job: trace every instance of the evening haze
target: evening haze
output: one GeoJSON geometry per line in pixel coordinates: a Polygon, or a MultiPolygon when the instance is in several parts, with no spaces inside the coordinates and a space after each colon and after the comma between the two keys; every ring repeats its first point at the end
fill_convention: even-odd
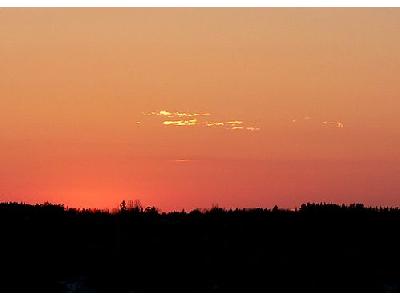
{"type": "Polygon", "coordinates": [[[262,8],[210,9],[42,9],[0,9],[0,200],[33,203],[48,201],[73,207],[114,208],[123,200],[140,199],[144,206],[153,205],[164,210],[207,208],[214,204],[224,207],[295,207],[305,202],[363,203],[369,206],[398,206],[400,202],[400,128],[399,123],[400,101],[400,9],[266,9],[262,8]]]}

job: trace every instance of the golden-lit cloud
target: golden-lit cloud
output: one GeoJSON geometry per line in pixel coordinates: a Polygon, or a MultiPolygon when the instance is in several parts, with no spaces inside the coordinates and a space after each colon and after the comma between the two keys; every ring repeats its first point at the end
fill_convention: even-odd
{"type": "Polygon", "coordinates": [[[154,116],[173,117],[185,117],[204,116],[210,116],[210,113],[205,113],[187,112],[183,112],[175,111],[177,112],[172,112],[165,110],[159,110],[161,111],[145,112],[143,113],[144,115],[149,116],[154,116]]]}
{"type": "Polygon", "coordinates": [[[208,127],[217,126],[223,126],[225,125],[224,122],[206,122],[206,126],[208,127]]]}
{"type": "Polygon", "coordinates": [[[201,116],[210,116],[210,113],[185,113],[175,112],[176,116],[181,117],[186,117],[201,116]]]}
{"type": "MultiPolygon", "coordinates": [[[[259,131],[261,128],[254,126],[254,124],[248,124],[245,121],[232,119],[227,121],[215,120],[207,120],[207,117],[212,115],[209,113],[187,112],[181,112],[177,111],[173,112],[168,110],[158,110],[160,111],[145,112],[141,113],[146,116],[154,116],[164,118],[161,122],[163,125],[170,126],[191,127],[196,126],[209,128],[212,127],[218,127],[233,130],[259,131]],[[193,118],[195,116],[201,119],[193,118]],[[173,120],[170,118],[177,118],[173,120]]],[[[137,122],[137,124],[142,124],[140,123],[137,122]]]]}
{"type": "Polygon", "coordinates": [[[229,129],[236,130],[240,130],[245,128],[241,126],[234,126],[229,129]]]}
{"type": "Polygon", "coordinates": [[[159,112],[159,115],[167,116],[171,116],[173,114],[167,111],[162,110],[162,111],[159,112]]]}
{"type": "Polygon", "coordinates": [[[242,130],[255,131],[259,131],[260,129],[259,127],[255,127],[249,126],[250,127],[238,126],[233,126],[226,129],[237,130],[242,130]]]}
{"type": "Polygon", "coordinates": [[[192,119],[188,120],[181,120],[167,121],[163,121],[164,126],[165,125],[180,126],[194,126],[198,124],[197,119],[192,119]]]}
{"type": "Polygon", "coordinates": [[[243,121],[239,121],[235,120],[236,121],[229,121],[225,123],[227,124],[234,125],[238,125],[243,124],[243,121]]]}

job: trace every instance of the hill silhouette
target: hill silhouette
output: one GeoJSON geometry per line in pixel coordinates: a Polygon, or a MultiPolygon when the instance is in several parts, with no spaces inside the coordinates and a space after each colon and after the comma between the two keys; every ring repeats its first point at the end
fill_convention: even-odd
{"type": "Polygon", "coordinates": [[[153,207],[144,208],[138,203],[132,206],[122,202],[119,211],[113,213],[97,210],[80,210],[66,208],[62,205],[42,204],[33,205],[13,203],[0,203],[0,253],[2,260],[0,271],[0,292],[7,292],[239,292],[376,292],[400,290],[400,245],[399,241],[400,213],[399,208],[367,208],[360,204],[346,205],[324,204],[305,204],[295,211],[272,209],[245,209],[225,210],[217,207],[207,210],[162,213],[153,207]]]}

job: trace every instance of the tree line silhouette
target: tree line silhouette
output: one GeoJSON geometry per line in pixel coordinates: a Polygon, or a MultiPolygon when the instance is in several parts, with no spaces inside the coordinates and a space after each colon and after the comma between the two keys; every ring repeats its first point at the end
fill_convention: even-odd
{"type": "Polygon", "coordinates": [[[20,203],[0,203],[0,253],[2,260],[0,271],[0,291],[5,292],[236,292],[365,292],[400,291],[400,245],[399,240],[400,208],[368,208],[360,204],[345,205],[308,203],[295,210],[271,209],[223,209],[216,206],[208,210],[195,209],[189,212],[161,212],[155,207],[143,208],[140,203],[122,201],[118,211],[112,212],[99,210],[75,209],[49,203],[32,205],[20,203]]]}

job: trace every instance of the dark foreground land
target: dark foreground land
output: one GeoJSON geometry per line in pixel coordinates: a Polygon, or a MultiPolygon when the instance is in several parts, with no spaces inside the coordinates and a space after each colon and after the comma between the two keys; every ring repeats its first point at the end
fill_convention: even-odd
{"type": "Polygon", "coordinates": [[[323,204],[306,204],[297,211],[288,211],[276,209],[228,210],[215,208],[205,212],[195,211],[188,213],[160,213],[154,208],[143,209],[139,206],[128,209],[124,206],[118,213],[68,209],[57,205],[29,205],[3,202],[0,206],[0,252],[1,256],[0,279],[0,291],[19,292],[50,292],[77,291],[100,292],[312,292],[375,292],[400,290],[400,209],[378,209],[365,208],[361,205],[342,206],[323,204]]]}

